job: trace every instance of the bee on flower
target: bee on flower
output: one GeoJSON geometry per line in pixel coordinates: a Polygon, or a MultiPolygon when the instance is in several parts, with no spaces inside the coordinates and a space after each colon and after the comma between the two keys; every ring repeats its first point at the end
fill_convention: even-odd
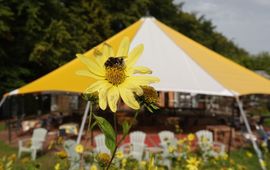
{"type": "Polygon", "coordinates": [[[96,79],[96,82],[92,84],[86,89],[85,93],[90,93],[98,92],[99,103],[99,107],[104,110],[106,109],[108,104],[112,112],[116,112],[118,100],[121,98],[125,104],[135,110],[139,110],[140,106],[134,95],[135,94],[139,96],[143,95],[144,92],[142,86],[148,86],[149,84],[159,82],[158,78],[150,76],[144,76],[139,74],[151,74],[152,72],[149,68],[142,66],[135,66],[135,64],[139,58],[143,51],[143,45],[141,44],[137,46],[129,53],[129,40],[126,36],[121,42],[118,51],[115,56],[113,48],[109,45],[105,43],[103,46],[102,52],[98,51],[94,52],[94,56],[90,57],[85,56],[82,54],[77,54],[78,59],[87,66],[88,70],[80,70],[76,72],[79,75],[89,77],[96,79]]]}

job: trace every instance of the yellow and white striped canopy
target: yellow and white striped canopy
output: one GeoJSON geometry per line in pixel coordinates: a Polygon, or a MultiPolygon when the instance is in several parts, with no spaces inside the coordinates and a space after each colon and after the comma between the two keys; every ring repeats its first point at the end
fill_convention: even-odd
{"type": "MultiPolygon", "coordinates": [[[[124,36],[128,36],[131,41],[131,49],[140,43],[144,43],[144,51],[137,64],[149,67],[153,70],[153,75],[160,78],[160,82],[154,85],[157,90],[164,91],[187,92],[204,94],[228,96],[235,96],[249,94],[270,94],[270,81],[239,65],[183,35],[153,18],[143,18],[138,21],[124,30],[104,42],[110,44],[115,50],[124,36]]],[[[28,93],[35,92],[54,91],[83,92],[89,85],[95,81],[94,79],[78,76],[74,72],[85,67],[76,57],[75,59],[44,76],[30,83],[7,94],[7,95],[28,93]]],[[[91,57],[94,51],[94,48],[84,54],[91,57]]],[[[101,48],[101,43],[100,45],[95,48],[101,48]]]]}

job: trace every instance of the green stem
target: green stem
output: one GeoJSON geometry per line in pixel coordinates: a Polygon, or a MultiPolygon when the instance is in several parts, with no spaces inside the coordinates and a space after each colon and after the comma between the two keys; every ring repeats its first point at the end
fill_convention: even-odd
{"type": "MultiPolygon", "coordinates": [[[[116,142],[115,140],[116,144],[116,145],[113,151],[112,156],[109,163],[106,168],[106,170],[110,170],[109,169],[115,156],[117,149],[121,143],[129,133],[130,130],[132,125],[131,124],[129,130],[128,128],[128,133],[124,134],[123,135],[119,141],[117,143],[117,131],[116,134],[116,142]]],[[[134,116],[134,119],[136,119],[138,115],[139,111],[140,110],[137,110],[134,116]]]]}
{"type": "MultiPolygon", "coordinates": [[[[88,127],[86,133],[87,136],[89,131],[90,131],[90,134],[92,134],[92,130],[91,126],[92,118],[94,113],[93,112],[93,106],[91,102],[90,101],[90,106],[89,113],[90,111],[89,120],[88,127]]],[[[90,138],[91,137],[90,141],[91,139],[91,146],[93,144],[92,140],[93,136],[91,135],[90,138]]],[[[88,139],[88,140],[87,140],[85,145],[87,145],[88,141],[89,141],[89,137],[88,139]]]]}

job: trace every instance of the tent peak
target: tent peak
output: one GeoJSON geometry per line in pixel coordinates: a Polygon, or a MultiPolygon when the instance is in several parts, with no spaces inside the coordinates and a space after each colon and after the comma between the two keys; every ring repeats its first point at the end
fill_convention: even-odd
{"type": "Polygon", "coordinates": [[[149,20],[156,20],[156,18],[152,16],[145,16],[141,18],[142,21],[149,20]]]}

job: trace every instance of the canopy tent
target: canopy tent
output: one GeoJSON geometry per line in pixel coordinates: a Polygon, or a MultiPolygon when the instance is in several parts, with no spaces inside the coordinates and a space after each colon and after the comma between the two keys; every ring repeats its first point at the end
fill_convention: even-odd
{"type": "MultiPolygon", "coordinates": [[[[158,90],[163,91],[186,92],[205,94],[211,95],[234,96],[257,93],[266,94],[270,94],[270,81],[243,67],[192,40],[180,33],[165,25],[153,18],[143,18],[104,42],[109,44],[116,50],[121,40],[124,36],[128,36],[131,40],[131,49],[138,44],[143,43],[145,48],[144,52],[140,58],[137,64],[147,66],[153,70],[153,75],[160,78],[160,82],[153,86],[158,90]]],[[[75,59],[44,76],[24,86],[6,94],[7,95],[19,94],[35,92],[50,91],[65,91],[82,93],[89,85],[96,80],[80,76],[78,76],[74,73],[78,70],[85,67],[76,57],[75,59]]],[[[95,48],[100,49],[102,44],[86,52],[85,55],[91,57],[95,48]]]]}
{"type": "MultiPolygon", "coordinates": [[[[160,82],[153,86],[158,90],[165,91],[184,92],[236,97],[241,115],[244,119],[248,132],[252,134],[250,127],[238,96],[249,94],[270,94],[270,81],[239,65],[183,35],[153,18],[143,18],[124,30],[104,42],[109,44],[115,49],[117,49],[123,37],[126,36],[130,38],[131,42],[131,49],[140,43],[144,43],[144,52],[136,64],[146,66],[153,70],[153,75],[160,78],[160,82]]],[[[6,94],[0,104],[1,105],[6,97],[10,95],[35,92],[52,91],[65,91],[82,93],[89,85],[96,80],[79,76],[74,73],[78,70],[85,67],[76,57],[75,59],[46,75],[24,86],[6,94]]],[[[85,111],[77,142],[79,143],[89,108],[89,101],[85,111]]],[[[101,49],[102,44],[84,53],[88,57],[92,57],[95,49],[101,49]]],[[[251,140],[261,162],[262,156],[256,142],[251,140]]]]}

